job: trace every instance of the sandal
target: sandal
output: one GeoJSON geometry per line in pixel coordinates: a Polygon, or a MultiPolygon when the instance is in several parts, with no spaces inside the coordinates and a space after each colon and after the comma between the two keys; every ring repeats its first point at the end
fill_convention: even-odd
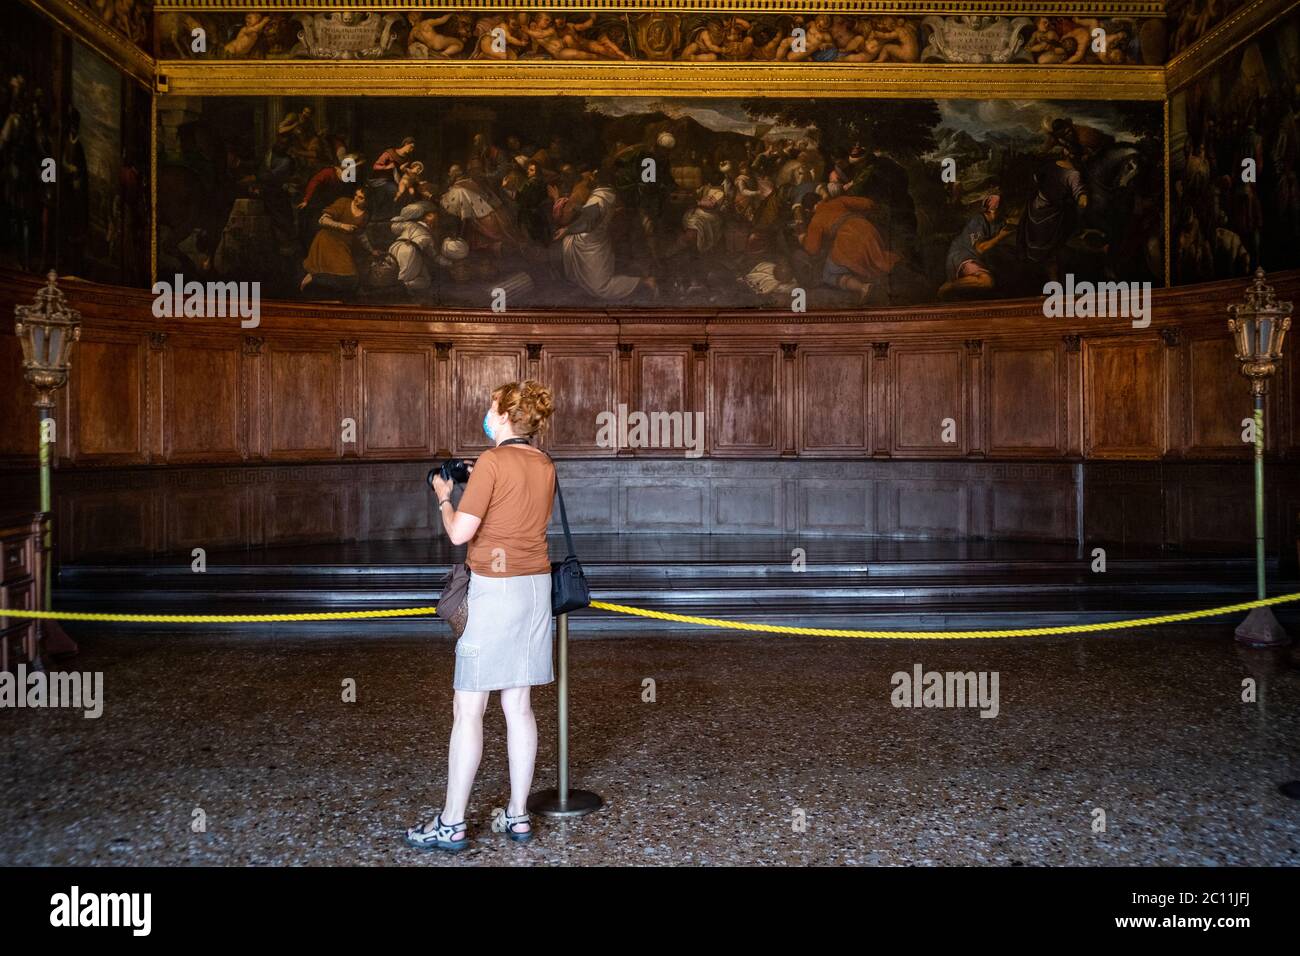
{"type": "Polygon", "coordinates": [[[406,841],[409,845],[421,849],[442,849],[458,853],[468,845],[466,824],[464,820],[456,824],[447,824],[443,822],[439,811],[433,821],[407,829],[406,841]],[[457,839],[452,838],[458,833],[462,835],[457,839]]]}
{"type": "Polygon", "coordinates": [[[530,820],[530,815],[527,811],[519,815],[511,815],[507,812],[503,811],[502,815],[504,832],[515,842],[528,842],[533,836],[530,820]],[[530,828],[526,831],[517,831],[513,828],[520,823],[528,823],[530,828]]]}

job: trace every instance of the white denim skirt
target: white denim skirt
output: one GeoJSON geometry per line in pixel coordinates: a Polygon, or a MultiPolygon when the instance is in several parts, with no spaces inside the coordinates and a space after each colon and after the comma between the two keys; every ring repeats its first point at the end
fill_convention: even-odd
{"type": "Polygon", "coordinates": [[[551,613],[551,574],[545,573],[495,578],[471,573],[467,597],[468,617],[465,629],[455,647],[454,690],[489,691],[514,687],[546,684],[553,681],[553,617],[551,613]]]}

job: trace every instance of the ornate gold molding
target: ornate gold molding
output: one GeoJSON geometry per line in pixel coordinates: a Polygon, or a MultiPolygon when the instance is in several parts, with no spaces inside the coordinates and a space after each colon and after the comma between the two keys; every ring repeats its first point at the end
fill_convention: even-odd
{"type": "Polygon", "coordinates": [[[1167,91],[1170,95],[1193,81],[1213,67],[1218,61],[1278,21],[1300,8],[1300,0],[1254,0],[1219,23],[1185,50],[1174,57],[1165,65],[1167,91]]]}
{"type": "Polygon", "coordinates": [[[87,46],[103,57],[122,73],[139,83],[146,89],[153,89],[155,84],[156,64],[155,59],[139,47],[128,38],[105,23],[89,9],[72,0],[23,0],[26,4],[46,17],[59,29],[87,46]]]}
{"type": "Polygon", "coordinates": [[[1038,0],[658,0],[480,0],[331,0],[327,3],[304,0],[155,0],[154,12],[205,11],[286,11],[306,10],[317,12],[338,9],[387,11],[396,10],[465,10],[498,12],[516,10],[571,10],[605,12],[712,12],[723,13],[966,14],[994,15],[1083,14],[1165,17],[1166,0],[1078,0],[1062,3],[1045,3],[1038,0]]]}
{"type": "Polygon", "coordinates": [[[804,96],[876,98],[1162,100],[1166,92],[1162,67],[929,64],[802,64],[582,63],[545,61],[483,62],[380,61],[235,63],[167,61],[159,65],[158,92],[185,95],[347,95],[468,95],[707,96],[711,97],[804,96]]]}

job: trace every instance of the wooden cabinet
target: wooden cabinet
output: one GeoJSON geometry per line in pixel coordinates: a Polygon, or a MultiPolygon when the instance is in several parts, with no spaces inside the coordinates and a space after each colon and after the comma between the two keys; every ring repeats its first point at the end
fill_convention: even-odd
{"type": "Polygon", "coordinates": [[[44,514],[0,515],[0,670],[8,670],[21,661],[29,663],[35,659],[37,651],[37,621],[30,619],[5,616],[3,610],[34,610],[39,607],[42,584],[41,535],[44,514]]]}

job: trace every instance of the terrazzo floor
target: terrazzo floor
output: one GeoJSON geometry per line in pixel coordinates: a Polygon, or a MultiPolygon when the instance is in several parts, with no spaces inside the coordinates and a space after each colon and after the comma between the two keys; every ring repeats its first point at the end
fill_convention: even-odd
{"type": "MultiPolygon", "coordinates": [[[[564,824],[535,816],[536,839],[520,846],[489,830],[490,813],[508,794],[503,718],[494,694],[486,718],[484,757],[470,806],[471,848],[455,857],[406,847],[404,829],[427,818],[441,802],[451,710],[452,641],[444,635],[316,639],[287,627],[261,636],[77,631],[82,653],[69,668],[104,673],[105,713],[95,720],[68,709],[0,709],[0,864],[473,865],[582,864],[685,865],[710,864],[1300,864],[1300,803],[1279,793],[1278,783],[1300,778],[1300,674],[1294,652],[1248,651],[1235,646],[1227,623],[1089,637],[941,642],[895,642],[767,636],[577,637],[571,643],[571,782],[605,797],[603,810],[564,824]],[[977,708],[894,707],[893,673],[924,670],[998,672],[998,715],[982,719],[977,708]],[[342,701],[346,678],[356,680],[356,703],[342,701]],[[1246,678],[1254,680],[1259,699],[1241,702],[1246,678]],[[206,829],[193,831],[199,809],[206,829]]],[[[533,689],[540,736],[535,789],[555,785],[556,684],[533,689]]]]}

